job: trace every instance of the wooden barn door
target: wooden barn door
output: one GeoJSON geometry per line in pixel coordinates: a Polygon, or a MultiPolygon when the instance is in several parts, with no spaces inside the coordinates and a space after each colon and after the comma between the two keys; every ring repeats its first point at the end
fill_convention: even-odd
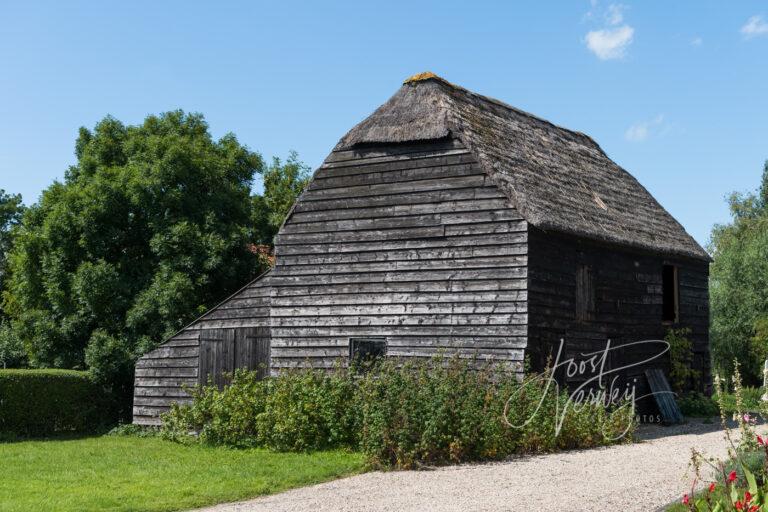
{"type": "Polygon", "coordinates": [[[256,327],[247,328],[213,329],[205,329],[200,332],[199,369],[199,381],[201,385],[207,384],[210,376],[213,383],[221,389],[228,381],[228,375],[238,368],[243,368],[257,371],[259,378],[263,378],[268,373],[270,340],[268,328],[256,327]]]}

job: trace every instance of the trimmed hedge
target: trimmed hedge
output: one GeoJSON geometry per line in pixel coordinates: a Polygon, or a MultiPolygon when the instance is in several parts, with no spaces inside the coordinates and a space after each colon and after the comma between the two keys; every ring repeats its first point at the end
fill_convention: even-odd
{"type": "Polygon", "coordinates": [[[37,437],[65,433],[83,433],[92,432],[105,426],[107,402],[101,388],[91,381],[87,372],[68,370],[42,369],[41,370],[0,370],[0,434],[21,437],[37,437]]]}

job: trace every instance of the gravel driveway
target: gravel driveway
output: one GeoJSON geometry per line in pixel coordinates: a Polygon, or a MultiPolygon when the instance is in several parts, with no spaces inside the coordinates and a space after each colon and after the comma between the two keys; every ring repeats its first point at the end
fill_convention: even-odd
{"type": "Polygon", "coordinates": [[[697,423],[674,427],[645,427],[639,432],[644,441],[635,444],[514,459],[500,463],[456,466],[427,471],[374,472],[243,502],[218,505],[204,510],[208,512],[339,512],[430,511],[453,512],[518,510],[579,511],[604,510],[651,511],[680,498],[691,482],[686,473],[692,447],[719,457],[725,454],[723,435],[716,425],[697,423]]]}

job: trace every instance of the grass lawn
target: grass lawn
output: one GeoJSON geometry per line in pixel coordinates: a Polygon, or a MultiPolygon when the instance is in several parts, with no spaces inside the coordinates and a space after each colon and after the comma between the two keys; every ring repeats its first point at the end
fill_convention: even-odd
{"type": "Polygon", "coordinates": [[[247,498],[320,482],[363,471],[363,455],[338,451],[307,454],[275,453],[260,449],[242,450],[181,445],[155,438],[105,436],[70,440],[53,440],[0,443],[0,511],[76,511],[99,510],[122,511],[170,511],[247,498]]]}

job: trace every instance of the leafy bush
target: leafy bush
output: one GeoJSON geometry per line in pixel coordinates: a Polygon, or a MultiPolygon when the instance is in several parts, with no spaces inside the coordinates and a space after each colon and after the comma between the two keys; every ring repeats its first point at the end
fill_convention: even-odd
{"type": "Polygon", "coordinates": [[[11,328],[9,321],[0,321],[0,368],[17,368],[25,366],[27,362],[27,358],[22,341],[11,328]]]}
{"type": "Polygon", "coordinates": [[[665,337],[665,341],[669,343],[670,371],[671,386],[674,391],[679,394],[690,388],[697,389],[700,387],[699,383],[701,376],[701,372],[693,368],[693,361],[694,355],[692,342],[689,337],[691,333],[691,328],[683,328],[679,329],[669,329],[665,337]]]}
{"type": "Polygon", "coordinates": [[[106,435],[118,437],[133,437],[144,438],[159,437],[161,433],[158,427],[154,426],[140,425],[129,423],[121,424],[111,429],[106,435]]]}
{"type": "Polygon", "coordinates": [[[63,433],[81,433],[94,431],[102,427],[110,421],[111,417],[101,388],[92,382],[86,372],[66,370],[0,370],[0,430],[3,434],[24,437],[44,436],[63,433]]]}
{"type": "Polygon", "coordinates": [[[706,396],[700,393],[695,393],[676,398],[682,414],[689,417],[700,417],[709,418],[719,415],[719,409],[715,398],[706,396]]]}
{"type": "Polygon", "coordinates": [[[297,371],[259,381],[253,372],[237,371],[230,385],[221,390],[211,385],[193,390],[192,404],[176,405],[164,417],[163,431],[166,438],[190,442],[190,431],[199,432],[199,442],[237,446],[260,446],[282,451],[297,451],[336,448],[348,448],[363,451],[373,465],[405,468],[425,464],[497,459],[516,453],[535,453],[612,444],[635,426],[631,408],[606,408],[601,405],[575,405],[548,383],[548,376],[533,376],[522,382],[500,368],[489,366],[476,370],[466,360],[438,358],[434,360],[401,364],[395,360],[388,360],[363,373],[341,368],[328,372],[313,370],[297,371]]]}

